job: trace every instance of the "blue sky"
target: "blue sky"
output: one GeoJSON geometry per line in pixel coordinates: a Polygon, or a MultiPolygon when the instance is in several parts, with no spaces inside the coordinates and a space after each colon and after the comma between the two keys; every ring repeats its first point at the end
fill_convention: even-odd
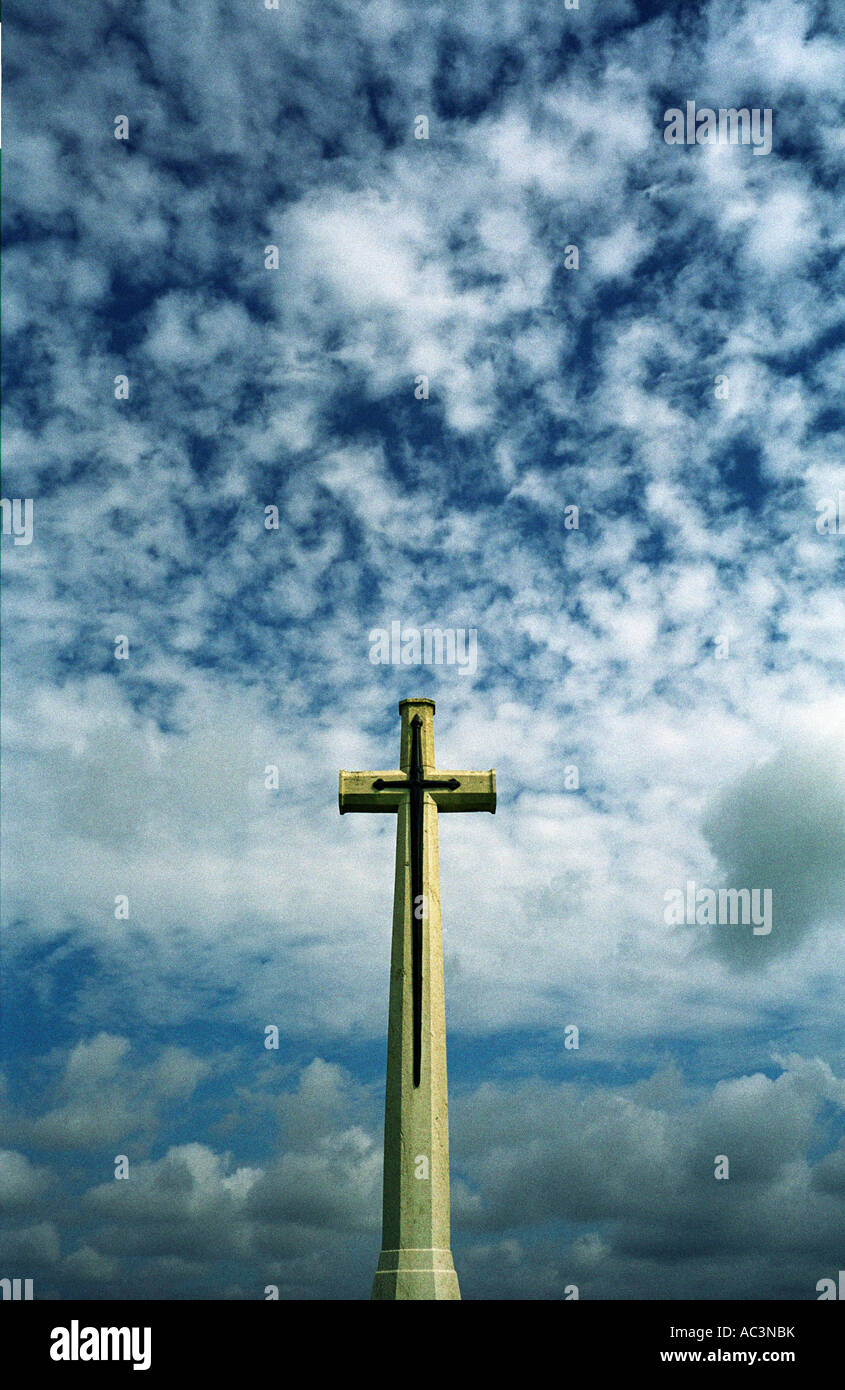
{"type": "Polygon", "coordinates": [[[584,1298],[807,1298],[843,1264],[845,1075],[841,1015],[845,874],[845,502],[834,530],[818,522],[843,493],[843,22],[836,6],[785,1],[683,5],[505,0],[446,7],[392,0],[307,4],[43,5],[6,11],[3,498],[33,499],[32,544],[3,535],[3,1272],[36,1279],[36,1297],[263,1298],[366,1298],[379,1246],[381,1135],[394,828],[391,818],[337,816],[337,770],[396,763],[399,698],[433,696],[439,765],[497,769],[497,816],[450,816],[441,827],[455,1257],[465,1298],[558,1298],[574,1282],[584,1298]],[[372,664],[370,632],[397,623],[477,632],[477,670],[372,664]],[[666,893],[691,881],[713,888],[772,889],[773,930],[665,921],[666,893]],[[686,105],[771,109],[774,146],[666,144],[663,112],[686,105]],[[730,1156],[731,1179],[714,1181],[714,1155],[730,1156]],[[115,1155],[129,1157],[129,1180],[114,1180],[115,1155]]]}

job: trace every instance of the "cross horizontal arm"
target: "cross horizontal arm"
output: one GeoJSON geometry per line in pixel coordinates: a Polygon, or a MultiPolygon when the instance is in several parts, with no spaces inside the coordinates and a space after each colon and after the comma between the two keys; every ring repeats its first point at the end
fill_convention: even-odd
{"type": "Polygon", "coordinates": [[[373,789],[373,783],[379,780],[389,783],[406,782],[406,774],[397,770],[373,771],[342,771],[339,776],[339,805],[340,815],[349,812],[396,812],[404,794],[402,787],[390,786],[378,791],[373,789]]]}
{"type": "MultiPolygon", "coordinates": [[[[372,771],[340,771],[338,800],[340,813],[353,812],[383,813],[396,812],[409,785],[409,779],[404,772],[397,770],[376,770],[372,771]]],[[[496,779],[494,771],[457,771],[436,769],[420,784],[432,797],[440,812],[496,811],[496,779]]]]}
{"type": "Polygon", "coordinates": [[[457,782],[457,788],[443,787],[427,787],[440,813],[453,812],[485,811],[496,813],[496,771],[467,771],[438,769],[431,776],[431,782],[457,782]]]}

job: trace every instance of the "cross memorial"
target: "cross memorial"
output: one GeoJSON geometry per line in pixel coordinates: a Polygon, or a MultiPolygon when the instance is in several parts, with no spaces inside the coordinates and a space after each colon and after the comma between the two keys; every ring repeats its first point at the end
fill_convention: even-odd
{"type": "Polygon", "coordinates": [[[459,1287],[451,1253],[445,1015],[438,849],[438,812],[496,811],[495,771],[436,771],[434,763],[433,700],[411,699],[401,701],[400,770],[339,773],[339,812],[397,813],[397,829],[385,1110],[382,1246],[372,1292],[373,1300],[460,1299],[459,1287]]]}

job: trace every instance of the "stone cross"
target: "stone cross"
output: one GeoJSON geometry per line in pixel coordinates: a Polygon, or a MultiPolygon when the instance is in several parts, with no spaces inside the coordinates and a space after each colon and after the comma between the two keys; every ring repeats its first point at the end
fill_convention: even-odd
{"type": "Polygon", "coordinates": [[[401,700],[400,770],[339,773],[339,810],[345,812],[389,812],[398,814],[390,988],[385,1114],[382,1247],[372,1292],[372,1299],[460,1299],[460,1293],[451,1253],[445,1015],[439,876],[438,812],[496,811],[496,780],[494,771],[437,771],[434,766],[433,701],[428,699],[401,700]]]}

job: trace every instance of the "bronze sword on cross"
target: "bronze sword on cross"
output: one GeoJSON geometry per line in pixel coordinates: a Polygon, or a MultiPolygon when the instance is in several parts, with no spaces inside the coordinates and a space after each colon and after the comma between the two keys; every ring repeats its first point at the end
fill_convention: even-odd
{"type": "Polygon", "coordinates": [[[380,777],[373,782],[373,790],[380,791],[386,788],[402,788],[409,794],[411,867],[412,928],[413,1067],[413,1085],[418,1088],[420,1081],[422,1034],[422,926],[426,911],[426,898],[423,892],[423,798],[426,791],[459,789],[461,783],[454,775],[445,780],[426,779],[422,761],[421,738],[422,719],[418,713],[411,720],[411,751],[409,772],[406,778],[388,781],[380,777]]]}

